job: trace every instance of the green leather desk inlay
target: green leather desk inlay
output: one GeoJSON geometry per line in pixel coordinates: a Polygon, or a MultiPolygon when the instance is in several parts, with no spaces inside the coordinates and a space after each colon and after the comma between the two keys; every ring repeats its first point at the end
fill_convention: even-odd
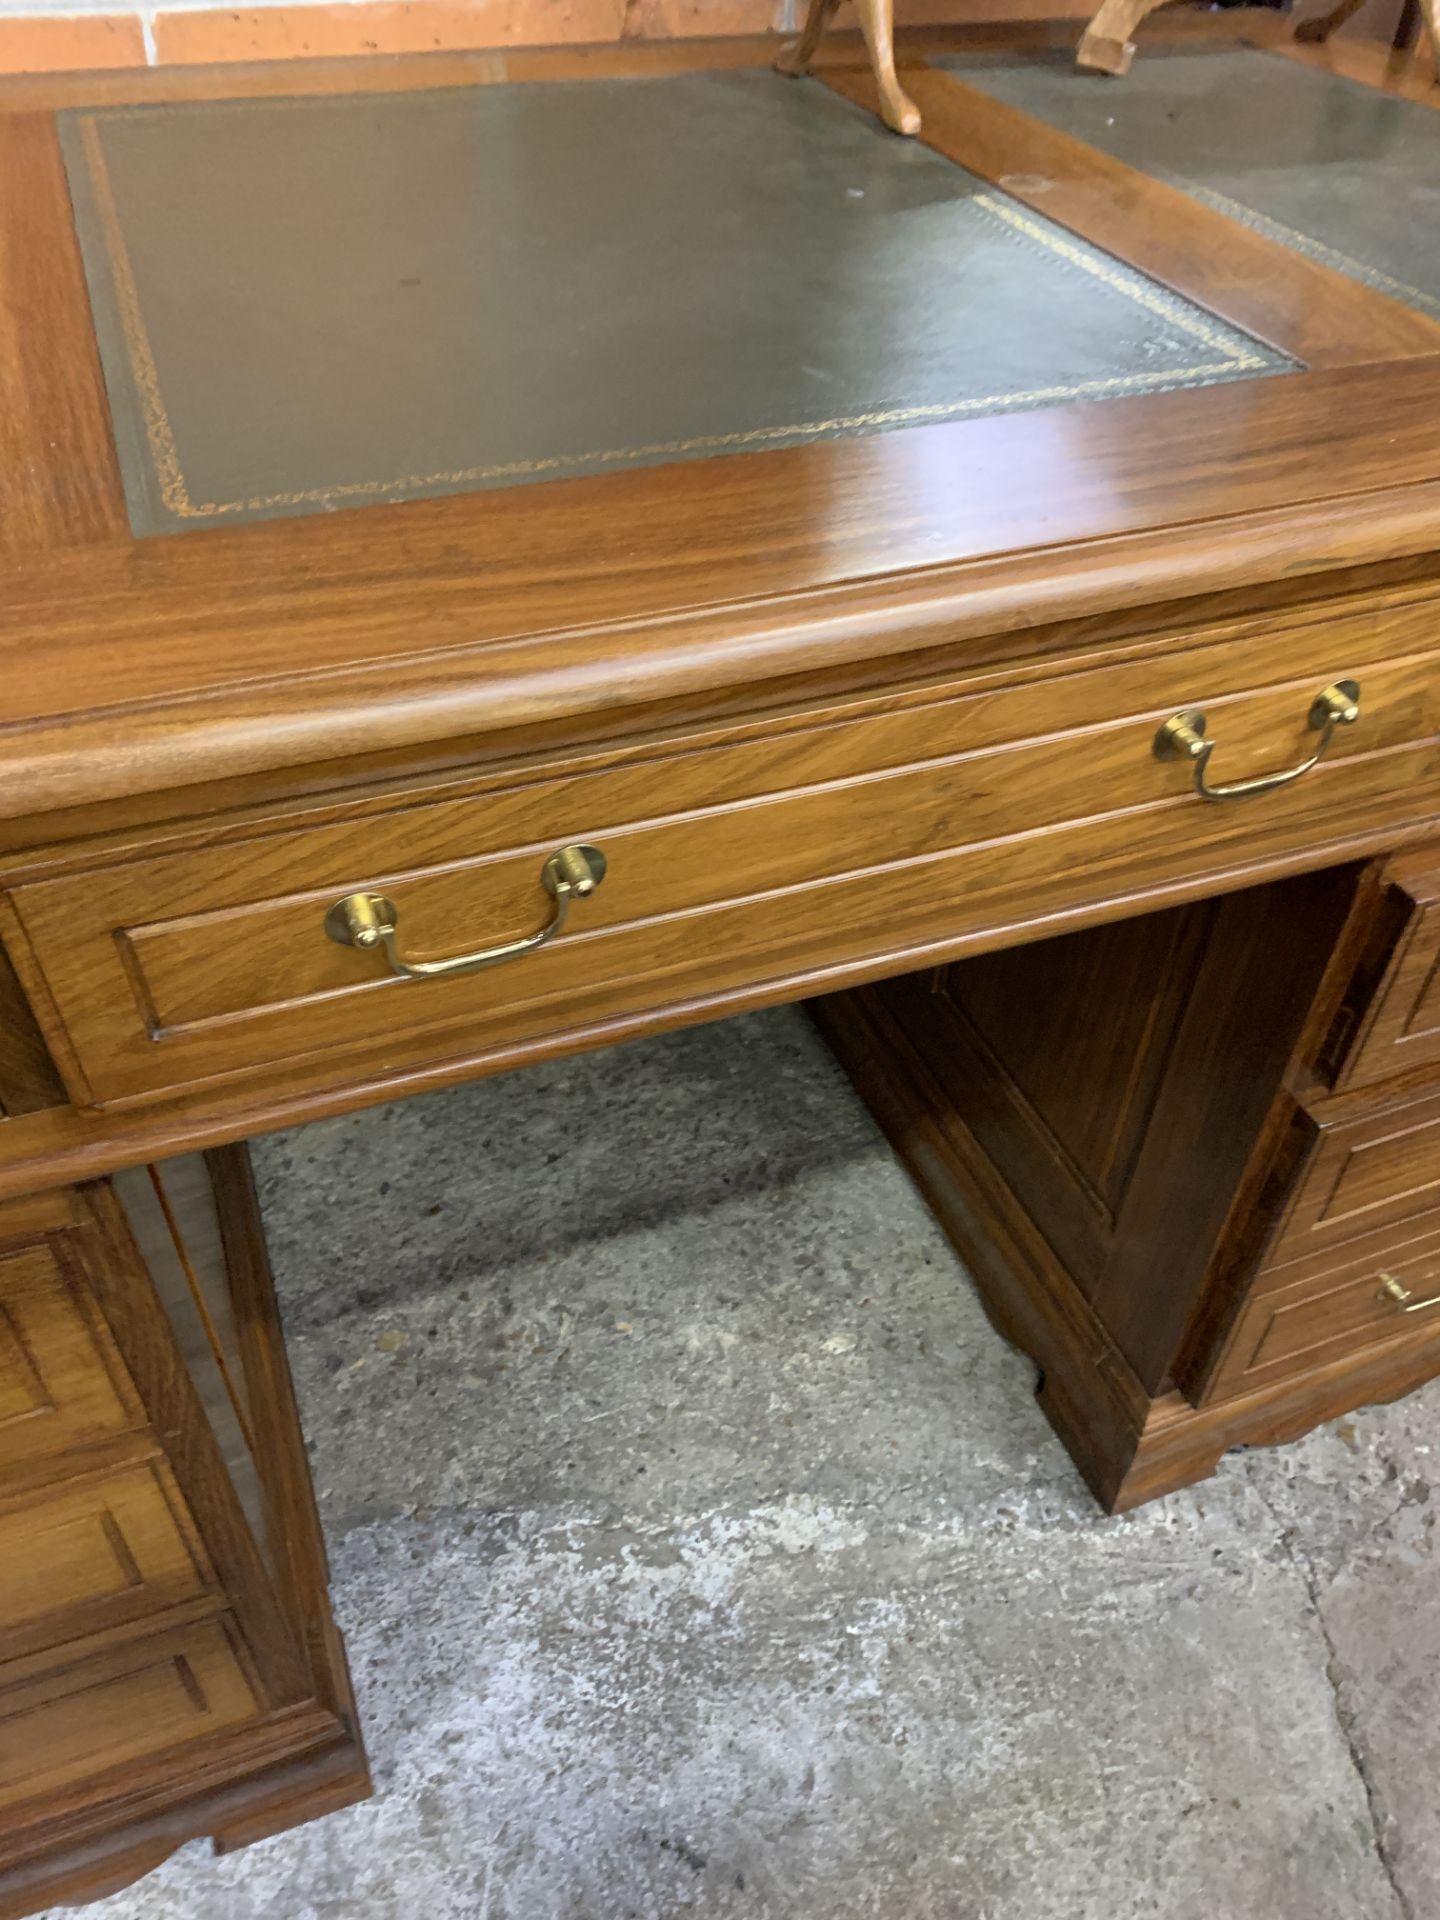
{"type": "Polygon", "coordinates": [[[536,480],[1095,397],[1200,384],[1288,369],[1291,362],[1039,219],[923,146],[898,140],[823,88],[747,73],[336,97],[171,104],[70,113],[62,131],[132,522],[138,534],[536,480]]]}
{"type": "Polygon", "coordinates": [[[953,57],[938,62],[975,87],[1187,192],[1231,217],[1440,319],[1440,115],[1433,109],[1258,50],[1217,49],[1159,52],[1142,48],[1124,82],[1076,72],[1071,55],[953,57]]]}

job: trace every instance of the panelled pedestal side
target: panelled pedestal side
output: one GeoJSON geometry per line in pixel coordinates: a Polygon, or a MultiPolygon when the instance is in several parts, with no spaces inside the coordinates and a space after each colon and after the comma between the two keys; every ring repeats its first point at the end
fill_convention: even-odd
{"type": "Polygon", "coordinates": [[[196,1834],[234,1846],[364,1795],[369,1787],[341,1649],[329,1618],[323,1557],[243,1149],[228,1149],[0,1205],[0,1917],[99,1895],[137,1876],[196,1834]]]}
{"type": "Polygon", "coordinates": [[[1331,870],[957,964],[814,1003],[816,1016],[958,1246],[998,1327],[1041,1365],[1040,1401],[1104,1505],[1118,1510],[1206,1476],[1227,1447],[1285,1439],[1366,1401],[1400,1394],[1440,1370],[1440,1020],[1434,985],[1440,954],[1440,848],[1331,870]]]}

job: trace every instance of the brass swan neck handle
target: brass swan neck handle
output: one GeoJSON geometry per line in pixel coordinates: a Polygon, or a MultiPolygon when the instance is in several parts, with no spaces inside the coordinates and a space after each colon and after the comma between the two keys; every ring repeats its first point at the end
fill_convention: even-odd
{"type": "Polygon", "coordinates": [[[1218,742],[1205,738],[1206,716],[1202,710],[1189,709],[1176,713],[1158,730],[1153,743],[1153,752],[1160,760],[1187,759],[1192,763],[1195,792],[1204,800],[1215,802],[1263,794],[1289,785],[1313,769],[1325,755],[1337,727],[1351,725],[1360,717],[1360,688],[1356,681],[1346,678],[1327,687],[1314,699],[1306,723],[1321,736],[1312,754],[1300,764],[1277,772],[1212,785],[1208,779],[1208,765],[1218,742]]]}
{"type": "Polygon", "coordinates": [[[542,868],[540,880],[555,902],[553,917],[537,932],[509,942],[444,959],[425,961],[407,959],[398,949],[398,908],[382,894],[362,890],[345,896],[328,908],[324,923],[326,933],[335,943],[365,951],[382,950],[393,975],[406,979],[437,978],[478,971],[526,956],[555,939],[564,929],[572,900],[588,898],[604,880],[607,862],[603,853],[596,847],[572,843],[550,855],[542,868]]]}

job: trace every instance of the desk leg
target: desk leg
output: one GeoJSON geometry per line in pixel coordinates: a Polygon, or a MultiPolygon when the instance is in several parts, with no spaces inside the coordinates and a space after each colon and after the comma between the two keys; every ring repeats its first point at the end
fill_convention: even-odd
{"type": "MultiPolygon", "coordinates": [[[[893,44],[893,0],[855,0],[855,9],[875,75],[883,120],[894,132],[911,137],[919,133],[921,122],[919,110],[901,88],[896,71],[893,44]]],[[[782,51],[775,63],[777,70],[797,78],[807,72],[823,34],[839,7],[839,0],[811,0],[805,26],[800,39],[782,51]]]]}
{"type": "Polygon", "coordinates": [[[245,1152],[238,1147],[0,1206],[0,1920],[102,1895],[146,1872],[183,1842],[206,1834],[224,1851],[361,1798],[370,1790],[342,1648],[329,1613],[324,1557],[245,1152]]]}

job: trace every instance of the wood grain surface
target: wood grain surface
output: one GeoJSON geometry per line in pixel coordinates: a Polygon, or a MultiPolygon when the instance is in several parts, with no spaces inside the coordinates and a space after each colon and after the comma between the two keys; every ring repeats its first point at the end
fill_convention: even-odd
{"type": "Polygon", "coordinates": [[[128,529],[81,258],[71,222],[68,189],[53,116],[0,114],[0,389],[0,564],[12,563],[16,555],[126,538],[128,529]]]}
{"type": "Polygon", "coordinates": [[[1440,402],[1440,359],[1074,407],[493,494],[371,510],[48,558],[11,580],[2,634],[28,671],[6,685],[0,813],[17,814],[329,759],[342,763],[390,749],[608,712],[617,731],[637,705],[870,662],[878,678],[892,657],[1098,611],[1433,551],[1440,503],[1440,445],[1428,424],[1440,402]]]}

